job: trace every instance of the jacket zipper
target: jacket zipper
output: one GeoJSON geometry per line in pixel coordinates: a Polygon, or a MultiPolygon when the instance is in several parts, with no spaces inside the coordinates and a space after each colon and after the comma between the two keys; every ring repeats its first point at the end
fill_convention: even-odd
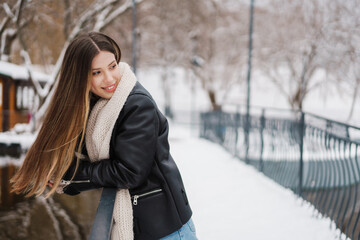
{"type": "Polygon", "coordinates": [[[62,180],[61,179],[60,184],[68,185],[72,183],[88,183],[91,181],[89,180],[80,180],[74,181],[76,180],[72,181],[62,180]]]}
{"type": "Polygon", "coordinates": [[[138,195],[136,195],[132,196],[133,200],[133,205],[137,205],[138,203],[138,199],[142,197],[157,193],[162,192],[162,189],[158,189],[145,193],[138,195]]]}

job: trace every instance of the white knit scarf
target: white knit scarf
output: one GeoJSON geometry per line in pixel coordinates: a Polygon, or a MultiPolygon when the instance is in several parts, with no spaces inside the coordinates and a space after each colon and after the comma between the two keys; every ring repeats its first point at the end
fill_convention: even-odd
{"type": "MultiPolygon", "coordinates": [[[[91,112],[88,120],[86,132],[86,144],[89,157],[92,162],[110,158],[109,157],[109,149],[112,132],[116,121],[125,102],[136,83],[136,78],[128,64],[121,62],[119,64],[120,71],[122,76],[113,95],[110,99],[101,99],[96,103],[91,112]]],[[[114,205],[113,217],[112,240],[133,240],[133,218],[131,197],[128,189],[118,189],[114,205]]]]}

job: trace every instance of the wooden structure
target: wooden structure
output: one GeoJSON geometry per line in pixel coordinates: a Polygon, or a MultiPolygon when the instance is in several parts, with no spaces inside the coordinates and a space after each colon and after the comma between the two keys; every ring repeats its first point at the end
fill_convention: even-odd
{"type": "MultiPolygon", "coordinates": [[[[28,123],[33,107],[37,104],[38,100],[31,82],[29,78],[28,70],[24,67],[9,63],[0,61],[0,131],[6,131],[14,127],[15,123],[28,123]]],[[[41,84],[45,84],[49,77],[47,75],[36,72],[34,72],[32,77],[36,79],[41,84]]]]}
{"type": "MultiPolygon", "coordinates": [[[[32,112],[34,111],[35,107],[39,100],[35,92],[29,77],[28,70],[24,67],[9,63],[0,61],[0,132],[4,132],[9,130],[14,127],[16,123],[28,123],[32,112]]],[[[5,163],[0,165],[0,209],[9,209],[17,202],[23,197],[21,196],[10,193],[10,179],[14,174],[16,170],[16,166],[5,163]]],[[[10,157],[13,159],[19,158],[19,152],[21,152],[21,146],[17,143],[4,143],[0,142],[0,159],[10,157]],[[10,154],[13,152],[18,154],[10,154]]],[[[39,85],[44,85],[49,78],[49,76],[34,71],[31,76],[41,84],[39,85]]]]}
{"type": "Polygon", "coordinates": [[[11,208],[15,203],[21,200],[22,200],[23,196],[17,195],[13,193],[10,193],[11,187],[10,181],[9,181],[12,176],[14,175],[16,168],[14,165],[9,165],[0,168],[0,210],[7,210],[11,208]]]}

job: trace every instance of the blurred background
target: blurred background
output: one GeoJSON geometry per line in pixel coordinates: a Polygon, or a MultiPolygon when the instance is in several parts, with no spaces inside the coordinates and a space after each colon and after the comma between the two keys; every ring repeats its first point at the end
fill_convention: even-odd
{"type": "MultiPolygon", "coordinates": [[[[0,239],[42,239],[38,236],[53,236],[49,239],[86,239],[89,232],[98,202],[83,201],[87,196],[77,197],[75,204],[65,196],[57,196],[52,199],[32,199],[24,201],[22,197],[10,194],[8,181],[29,147],[40,124],[55,85],[64,51],[70,42],[82,32],[99,31],[106,33],[118,42],[122,51],[122,60],[130,64],[137,75],[139,81],[148,89],[171,122],[192,126],[197,133],[201,123],[200,112],[217,112],[226,110],[232,106],[249,115],[252,109],[271,108],[313,113],[325,118],[360,127],[360,6],[360,1],[326,0],[180,0],[58,0],[0,0],[0,124],[1,186],[0,239]],[[42,225],[33,225],[31,218],[42,219],[42,225]],[[60,226],[67,226],[61,238],[60,226]]],[[[85,193],[96,199],[100,199],[100,192],[85,193]]],[[[244,154],[244,159],[248,159],[248,151],[244,154]]]]}
{"type": "MultiPolygon", "coordinates": [[[[248,94],[247,89],[247,82],[249,67],[249,52],[250,0],[177,1],[173,0],[111,1],[41,1],[14,1],[4,1],[1,10],[1,27],[0,31],[1,43],[0,60],[22,65],[26,62],[22,55],[28,55],[32,67],[53,77],[57,74],[62,51],[72,39],[82,31],[101,31],[115,38],[120,44],[123,54],[122,60],[141,70],[157,68],[162,82],[162,86],[168,107],[172,107],[170,87],[175,80],[176,69],[185,72],[189,89],[198,85],[206,95],[207,104],[202,109],[216,109],[227,103],[246,104],[248,94]],[[136,11],[132,11],[134,2],[137,2],[136,11]]],[[[360,115],[357,107],[359,82],[359,14],[358,1],[335,1],[309,0],[299,1],[265,0],[256,2],[254,7],[252,35],[251,86],[250,101],[252,105],[279,107],[312,111],[326,115],[326,111],[319,112],[314,106],[314,101],[320,102],[317,108],[324,108],[330,112],[327,116],[336,117],[340,120],[356,124],[356,118],[360,115]],[[342,114],[336,114],[334,110],[343,110],[342,114]]],[[[46,97],[40,97],[40,105],[46,97]]],[[[38,105],[31,110],[36,111],[38,105]]]]}

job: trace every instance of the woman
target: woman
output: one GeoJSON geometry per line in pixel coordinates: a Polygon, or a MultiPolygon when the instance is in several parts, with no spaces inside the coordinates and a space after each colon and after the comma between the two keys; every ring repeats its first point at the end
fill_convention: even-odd
{"type": "Polygon", "coordinates": [[[49,184],[51,188],[46,197],[57,191],[72,195],[91,189],[105,187],[118,187],[114,208],[112,235],[112,239],[137,239],[142,240],[161,239],[196,239],[195,231],[191,218],[192,212],[190,208],[180,174],[169,152],[167,120],[160,112],[151,96],[137,80],[127,63],[120,62],[121,52],[115,41],[102,33],[92,32],[78,37],[67,47],[61,69],[59,82],[38,135],[27,154],[23,164],[12,180],[14,192],[27,194],[27,196],[41,195],[49,184]]]}

